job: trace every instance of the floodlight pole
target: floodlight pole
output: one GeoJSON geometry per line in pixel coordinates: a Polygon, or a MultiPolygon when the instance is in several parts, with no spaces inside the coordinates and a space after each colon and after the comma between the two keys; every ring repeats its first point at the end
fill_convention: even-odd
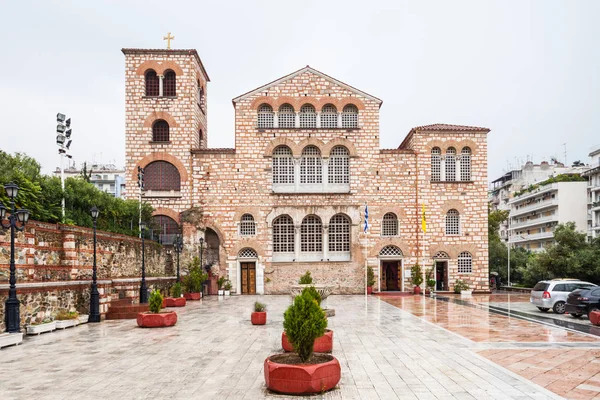
{"type": "Polygon", "coordinates": [[[64,168],[64,154],[66,153],[59,151],[60,157],[61,180],[62,196],[61,202],[62,214],[61,222],[65,224],[65,197],[64,193],[65,189],[64,168]]]}

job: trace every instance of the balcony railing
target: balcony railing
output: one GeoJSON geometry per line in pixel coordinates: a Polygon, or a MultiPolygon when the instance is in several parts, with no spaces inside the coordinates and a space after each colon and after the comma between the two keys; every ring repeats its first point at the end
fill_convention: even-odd
{"type": "Polygon", "coordinates": [[[532,226],[536,225],[553,221],[557,219],[557,217],[553,215],[551,216],[541,217],[533,219],[529,219],[529,220],[516,223],[511,223],[511,229],[521,228],[527,226],[532,226]]]}
{"type": "Polygon", "coordinates": [[[544,239],[553,237],[553,232],[551,231],[547,231],[549,232],[542,232],[533,234],[525,235],[516,235],[511,237],[510,239],[510,243],[516,243],[544,239]]]}
{"type": "Polygon", "coordinates": [[[519,209],[514,208],[511,210],[510,217],[512,217],[545,208],[554,206],[558,206],[558,199],[549,199],[551,200],[546,200],[538,202],[531,203],[530,205],[520,207],[519,209]]]}

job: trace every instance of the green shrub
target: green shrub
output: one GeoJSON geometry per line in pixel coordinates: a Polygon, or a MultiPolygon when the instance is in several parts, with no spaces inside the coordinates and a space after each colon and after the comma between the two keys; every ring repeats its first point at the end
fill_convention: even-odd
{"type": "Polygon", "coordinates": [[[428,279],[427,282],[427,287],[431,289],[431,288],[435,287],[436,283],[436,280],[432,279],[428,279]]]}
{"type": "Polygon", "coordinates": [[[257,312],[264,312],[266,309],[266,305],[257,301],[254,305],[254,311],[257,312]]]}
{"type": "Polygon", "coordinates": [[[411,269],[411,279],[412,283],[416,286],[420,286],[423,282],[422,272],[421,268],[419,264],[415,264],[411,269]]]}
{"type": "Polygon", "coordinates": [[[463,290],[469,290],[469,286],[466,282],[459,280],[457,280],[454,286],[454,293],[461,294],[459,293],[463,290]]]}
{"type": "Polygon", "coordinates": [[[177,282],[171,287],[170,292],[170,296],[174,298],[176,298],[181,297],[182,291],[181,283],[177,282]]]}
{"type": "Polygon", "coordinates": [[[312,296],[312,298],[316,300],[319,305],[320,305],[322,300],[321,296],[318,292],[314,286],[310,286],[303,289],[302,293],[307,293],[312,296]]]}
{"type": "Polygon", "coordinates": [[[162,307],[163,297],[161,294],[159,290],[153,290],[151,293],[149,300],[149,308],[150,312],[155,313],[159,313],[162,307]]]}
{"type": "Polygon", "coordinates": [[[183,277],[182,282],[185,293],[197,293],[201,292],[202,287],[202,283],[208,278],[208,274],[201,269],[199,257],[194,257],[192,261],[188,264],[188,275],[183,277]]]}
{"type": "Polygon", "coordinates": [[[284,314],[284,329],[289,340],[302,362],[307,362],[312,355],[314,343],[315,339],[323,335],[327,326],[327,320],[323,311],[320,307],[318,303],[309,292],[307,287],[300,295],[296,296],[292,305],[288,308],[284,314]]]}
{"type": "Polygon", "coordinates": [[[79,314],[77,311],[69,312],[65,310],[61,310],[55,315],[55,320],[69,320],[78,318],[79,314]]]}
{"type": "Polygon", "coordinates": [[[310,271],[306,271],[306,273],[300,277],[299,284],[311,284],[313,283],[313,279],[311,275],[310,271]]]}
{"type": "Polygon", "coordinates": [[[218,289],[220,290],[222,289],[224,284],[226,280],[227,279],[223,276],[222,276],[217,279],[218,289]]]}
{"type": "Polygon", "coordinates": [[[231,280],[227,279],[224,284],[223,286],[224,290],[229,291],[231,290],[232,286],[231,280]]]}
{"type": "Polygon", "coordinates": [[[369,266],[367,269],[367,285],[368,287],[372,287],[376,284],[373,268],[369,266]]]}

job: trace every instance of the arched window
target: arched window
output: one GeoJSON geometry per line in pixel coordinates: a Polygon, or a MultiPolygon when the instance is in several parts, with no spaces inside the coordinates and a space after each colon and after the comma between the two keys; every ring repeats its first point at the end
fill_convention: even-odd
{"type": "Polygon", "coordinates": [[[255,250],[251,248],[243,248],[238,254],[238,259],[241,258],[245,258],[249,259],[254,258],[254,259],[259,257],[258,256],[255,250]]]}
{"type": "Polygon", "coordinates": [[[446,235],[460,235],[460,216],[459,212],[455,209],[451,209],[446,213],[445,229],[446,235]]]}
{"type": "Polygon", "coordinates": [[[338,115],[336,107],[331,104],[327,104],[322,108],[320,122],[321,120],[321,128],[337,128],[338,115]]]}
{"type": "Polygon", "coordinates": [[[471,149],[468,147],[464,147],[461,151],[460,167],[461,181],[471,181],[471,149]]]}
{"type": "Polygon", "coordinates": [[[313,215],[309,215],[304,218],[301,225],[301,252],[322,252],[322,223],[319,217],[313,215]]]}
{"type": "Polygon", "coordinates": [[[202,148],[203,146],[203,133],[202,129],[199,129],[198,136],[198,148],[202,148]]]}
{"type": "Polygon", "coordinates": [[[148,96],[159,96],[159,79],[157,73],[153,70],[148,70],[145,74],[145,90],[146,88],[145,95],[148,96]]]}
{"type": "Polygon", "coordinates": [[[350,104],[343,107],[342,118],[342,128],[358,128],[358,108],[354,105],[350,104]]]}
{"type": "Polygon", "coordinates": [[[273,128],[274,124],[274,115],[273,110],[271,106],[267,104],[262,104],[258,109],[258,118],[257,122],[258,128],[273,128]]]}
{"type": "Polygon", "coordinates": [[[292,218],[287,215],[283,215],[276,218],[273,222],[273,253],[294,253],[294,227],[292,218]]]}
{"type": "Polygon", "coordinates": [[[309,104],[306,104],[301,107],[300,112],[300,128],[316,128],[316,112],[313,106],[309,104]]]}
{"type": "Polygon", "coordinates": [[[342,214],[336,214],[330,219],[329,226],[329,252],[350,252],[350,219],[346,216],[342,214]]]}
{"type": "Polygon", "coordinates": [[[453,147],[451,147],[446,150],[445,167],[445,175],[446,181],[456,181],[456,149],[453,147]]]}
{"type": "Polygon", "coordinates": [[[175,72],[174,72],[170,70],[164,74],[163,87],[163,95],[169,97],[175,97],[176,95],[176,77],[175,72]]]}
{"type": "Polygon", "coordinates": [[[156,161],[147,165],[144,169],[144,186],[146,190],[165,191],[180,191],[180,175],[178,169],[171,163],[164,161],[156,161]]]}
{"type": "Polygon", "coordinates": [[[280,106],[278,116],[278,128],[295,128],[295,112],[293,107],[289,104],[284,104],[280,106]]]}
{"type": "Polygon", "coordinates": [[[389,212],[391,213],[387,213],[383,216],[382,223],[381,236],[398,236],[398,220],[396,214],[389,212]]]}
{"type": "Polygon", "coordinates": [[[256,234],[256,227],[254,217],[250,214],[245,214],[241,217],[240,226],[240,235],[245,236],[252,236],[256,234]]]}
{"type": "Polygon", "coordinates": [[[169,126],[167,122],[163,120],[159,120],[154,123],[152,127],[153,141],[158,142],[169,142],[170,138],[169,131],[169,126]]]}
{"type": "Polygon", "coordinates": [[[441,180],[441,150],[438,146],[431,149],[431,181],[436,182],[441,180]]]}
{"type": "Polygon", "coordinates": [[[440,251],[436,253],[433,258],[436,259],[449,259],[449,257],[447,253],[442,251],[440,251]]]}
{"type": "Polygon", "coordinates": [[[349,184],[349,153],[347,149],[343,146],[335,146],[331,151],[328,172],[328,182],[331,184],[349,184]]]}
{"type": "Polygon", "coordinates": [[[179,232],[179,227],[176,221],[170,217],[165,215],[154,215],[152,218],[151,230],[151,234],[152,238],[160,243],[169,245],[173,244],[175,237],[179,232]]]}
{"type": "Polygon", "coordinates": [[[470,253],[468,252],[461,252],[458,257],[458,273],[472,273],[472,257],[470,253]]]}
{"type": "Polygon", "coordinates": [[[294,184],[294,161],[291,149],[286,146],[279,146],[274,149],[272,161],[273,183],[275,184],[294,184]]]}
{"type": "Polygon", "coordinates": [[[205,106],[204,89],[201,85],[199,81],[197,81],[197,87],[198,97],[197,101],[201,111],[205,111],[205,106]]]}
{"type": "Polygon", "coordinates": [[[388,245],[388,246],[383,247],[379,253],[379,257],[383,258],[386,257],[402,258],[403,256],[402,250],[396,246],[392,245],[388,245]]]}
{"type": "Polygon", "coordinates": [[[322,166],[320,150],[314,146],[308,146],[303,149],[301,158],[300,171],[300,184],[309,184],[322,183],[322,166]]]}

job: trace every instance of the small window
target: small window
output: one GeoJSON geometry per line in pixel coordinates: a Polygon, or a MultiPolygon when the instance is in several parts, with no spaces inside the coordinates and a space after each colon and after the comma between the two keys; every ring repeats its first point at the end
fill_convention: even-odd
{"type": "Polygon", "coordinates": [[[152,131],[153,136],[152,137],[154,142],[169,142],[170,139],[169,134],[169,126],[167,122],[163,120],[158,120],[153,124],[152,131]]]}
{"type": "Polygon", "coordinates": [[[153,70],[148,70],[145,75],[146,95],[147,96],[159,96],[159,79],[157,73],[153,70]]]}
{"type": "Polygon", "coordinates": [[[256,227],[255,223],[254,218],[251,214],[244,214],[241,219],[240,226],[240,235],[245,236],[252,236],[256,234],[256,227]]]}
{"type": "Polygon", "coordinates": [[[439,147],[434,147],[431,151],[431,181],[436,182],[441,180],[441,151],[439,147]]]}
{"type": "Polygon", "coordinates": [[[169,97],[175,97],[176,95],[176,77],[175,72],[171,71],[167,71],[164,76],[163,87],[163,95],[169,97]]]}
{"type": "Polygon", "coordinates": [[[456,148],[451,147],[446,150],[445,167],[446,181],[456,181],[456,148]]]}
{"type": "Polygon", "coordinates": [[[383,216],[382,223],[382,227],[381,236],[398,236],[398,220],[396,214],[392,213],[387,213],[383,216]]]}
{"type": "Polygon", "coordinates": [[[338,115],[336,107],[331,104],[326,104],[328,105],[323,106],[321,113],[321,128],[337,128],[338,115]]]}
{"type": "Polygon", "coordinates": [[[274,115],[273,110],[271,106],[267,104],[262,104],[258,109],[258,118],[257,122],[258,128],[273,128],[274,124],[274,115]]]}
{"type": "Polygon", "coordinates": [[[358,128],[358,109],[356,106],[349,104],[351,105],[347,105],[343,108],[342,117],[342,128],[358,128]]]}
{"type": "Polygon", "coordinates": [[[446,235],[459,235],[460,231],[460,215],[458,211],[454,209],[450,209],[446,214],[445,229],[446,235]]]}
{"type": "Polygon", "coordinates": [[[292,106],[288,104],[284,104],[279,108],[278,119],[278,128],[295,128],[295,112],[292,106]]]}
{"type": "Polygon", "coordinates": [[[472,273],[472,257],[470,253],[468,252],[461,252],[458,258],[458,273],[472,273]]]}
{"type": "Polygon", "coordinates": [[[316,128],[316,114],[315,109],[311,104],[306,104],[301,107],[300,112],[300,128],[316,128]]]}
{"type": "Polygon", "coordinates": [[[300,167],[300,184],[313,184],[322,183],[322,166],[320,150],[314,146],[308,146],[303,149],[300,167]]]}
{"type": "Polygon", "coordinates": [[[343,146],[335,146],[331,151],[330,155],[328,173],[328,183],[333,184],[349,184],[349,153],[347,149],[343,146]]]}
{"type": "Polygon", "coordinates": [[[322,235],[322,223],[319,217],[313,215],[309,215],[303,219],[301,226],[301,252],[322,252],[322,244],[323,240],[322,235]]]}
{"type": "Polygon", "coordinates": [[[272,164],[273,184],[294,184],[294,161],[291,149],[286,146],[278,146],[273,153],[272,164]]]}
{"type": "Polygon", "coordinates": [[[147,165],[144,169],[144,187],[146,190],[165,191],[180,191],[180,175],[178,169],[171,163],[164,161],[156,161],[147,165]]]}
{"type": "Polygon", "coordinates": [[[471,181],[471,149],[468,147],[464,147],[461,152],[460,167],[461,181],[471,181]]]}

